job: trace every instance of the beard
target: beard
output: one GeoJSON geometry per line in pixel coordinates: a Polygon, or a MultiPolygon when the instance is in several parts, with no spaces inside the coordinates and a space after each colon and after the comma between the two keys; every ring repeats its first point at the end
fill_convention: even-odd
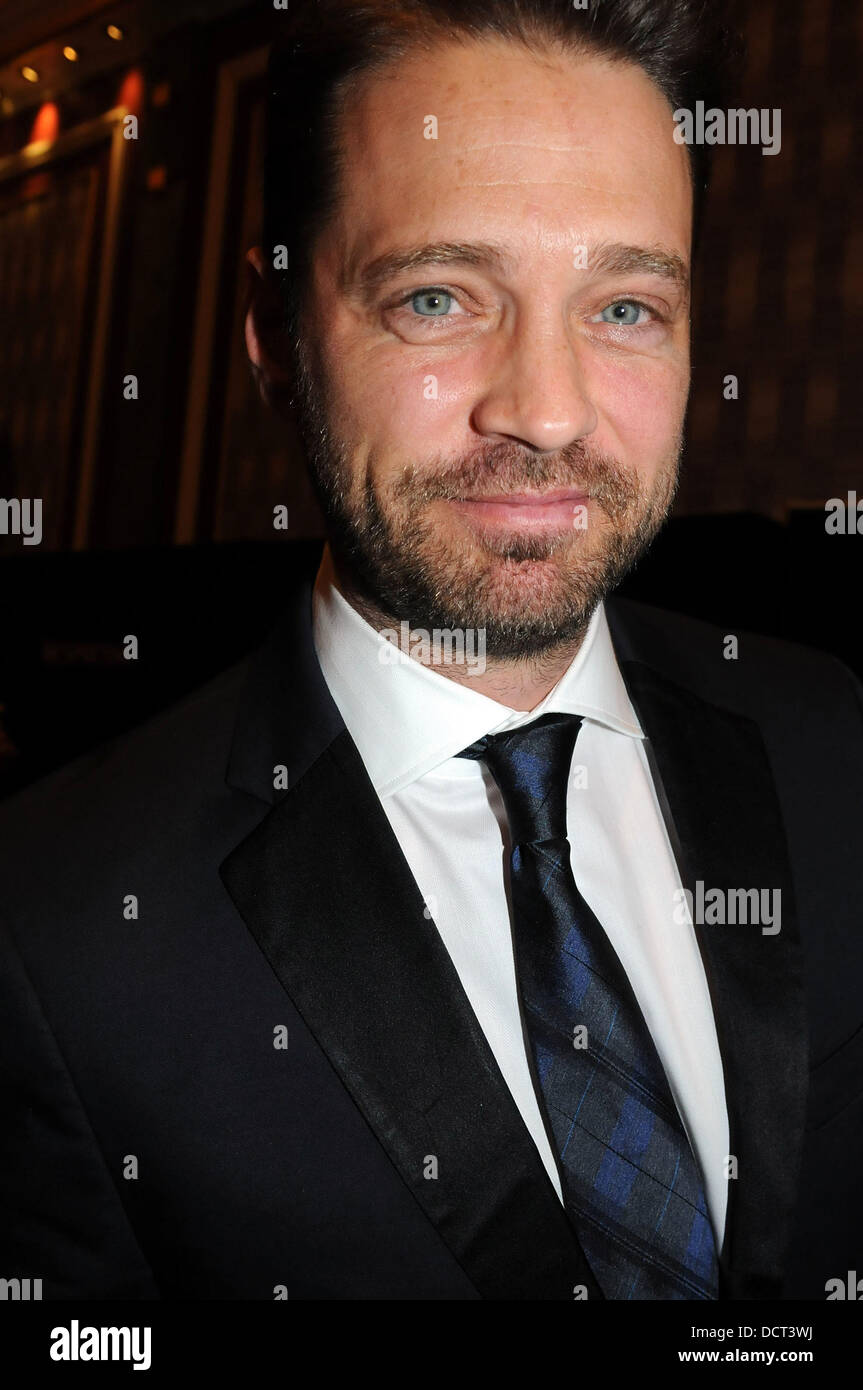
{"type": "Polygon", "coordinates": [[[683,425],[670,452],[648,486],[638,473],[579,439],[552,455],[508,442],[484,446],[461,459],[426,459],[420,467],[407,462],[396,477],[381,487],[368,470],[360,493],[350,467],[351,445],[337,434],[328,415],[323,369],[314,366],[302,339],[294,339],[295,385],[292,406],[338,573],[360,612],[374,625],[396,626],[406,620],[412,629],[484,631],[486,655],[504,661],[537,660],[580,642],[596,607],[641,558],[667,518],[677,491],[683,425]],[[435,524],[433,504],[449,500],[565,487],[586,495],[590,503],[587,529],[543,535],[435,524]]]}

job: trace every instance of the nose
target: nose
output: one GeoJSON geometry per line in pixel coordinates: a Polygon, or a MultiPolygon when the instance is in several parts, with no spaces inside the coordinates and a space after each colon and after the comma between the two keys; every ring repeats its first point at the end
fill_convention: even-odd
{"type": "Polygon", "coordinates": [[[597,426],[598,418],[586,377],[585,351],[563,322],[541,324],[523,319],[501,346],[500,353],[472,410],[471,425],[481,435],[509,438],[541,451],[558,450],[593,433],[597,426]]]}

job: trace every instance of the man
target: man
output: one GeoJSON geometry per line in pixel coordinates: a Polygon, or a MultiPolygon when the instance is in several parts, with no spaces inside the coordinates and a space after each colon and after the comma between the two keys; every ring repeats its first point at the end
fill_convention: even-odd
{"type": "Polygon", "coordinates": [[[719,37],[697,4],[624,0],[580,10],[552,3],[341,3],[306,8],[273,65],[266,249],[251,256],[259,278],[246,336],[264,396],[295,408],[331,542],[265,650],[125,741],[82,760],[11,805],[5,818],[4,1105],[10,1118],[2,1179],[12,1207],[2,1250],[6,1274],[43,1278],[45,1297],[630,1300],[817,1298],[859,1260],[863,1034],[856,873],[862,843],[854,788],[863,776],[859,686],[839,663],[795,647],[717,629],[606,596],[658,531],[674,495],[689,377],[688,315],[693,206],[703,189],[702,153],[674,141],[672,110],[709,94],[719,37]],[[290,249],[287,283],[273,281],[271,247],[290,249]]]}

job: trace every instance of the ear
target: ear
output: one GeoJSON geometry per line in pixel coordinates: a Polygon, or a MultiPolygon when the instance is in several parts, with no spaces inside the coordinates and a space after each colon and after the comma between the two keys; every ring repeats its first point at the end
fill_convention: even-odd
{"type": "Polygon", "coordinates": [[[281,302],[268,270],[261,248],[256,245],[246,253],[247,275],[247,308],[244,327],[246,348],[259,391],[264,402],[281,412],[289,409],[290,397],[294,379],[289,356],[290,345],[285,341],[281,302]]]}

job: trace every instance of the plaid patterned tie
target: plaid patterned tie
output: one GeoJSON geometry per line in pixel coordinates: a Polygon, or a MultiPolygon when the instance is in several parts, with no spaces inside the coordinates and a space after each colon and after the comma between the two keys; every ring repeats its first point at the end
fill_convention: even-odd
{"type": "Polygon", "coordinates": [[[511,890],[516,969],[534,1069],[534,1083],[558,1155],[565,1203],[585,1254],[607,1299],[717,1299],[717,1257],[701,1176],[653,1042],[627,976],[609,940],[575,885],[566,835],[566,807],[569,773],[581,716],[549,714],[510,732],[484,737],[458,755],[484,761],[501,791],[512,841],[511,890]]]}

